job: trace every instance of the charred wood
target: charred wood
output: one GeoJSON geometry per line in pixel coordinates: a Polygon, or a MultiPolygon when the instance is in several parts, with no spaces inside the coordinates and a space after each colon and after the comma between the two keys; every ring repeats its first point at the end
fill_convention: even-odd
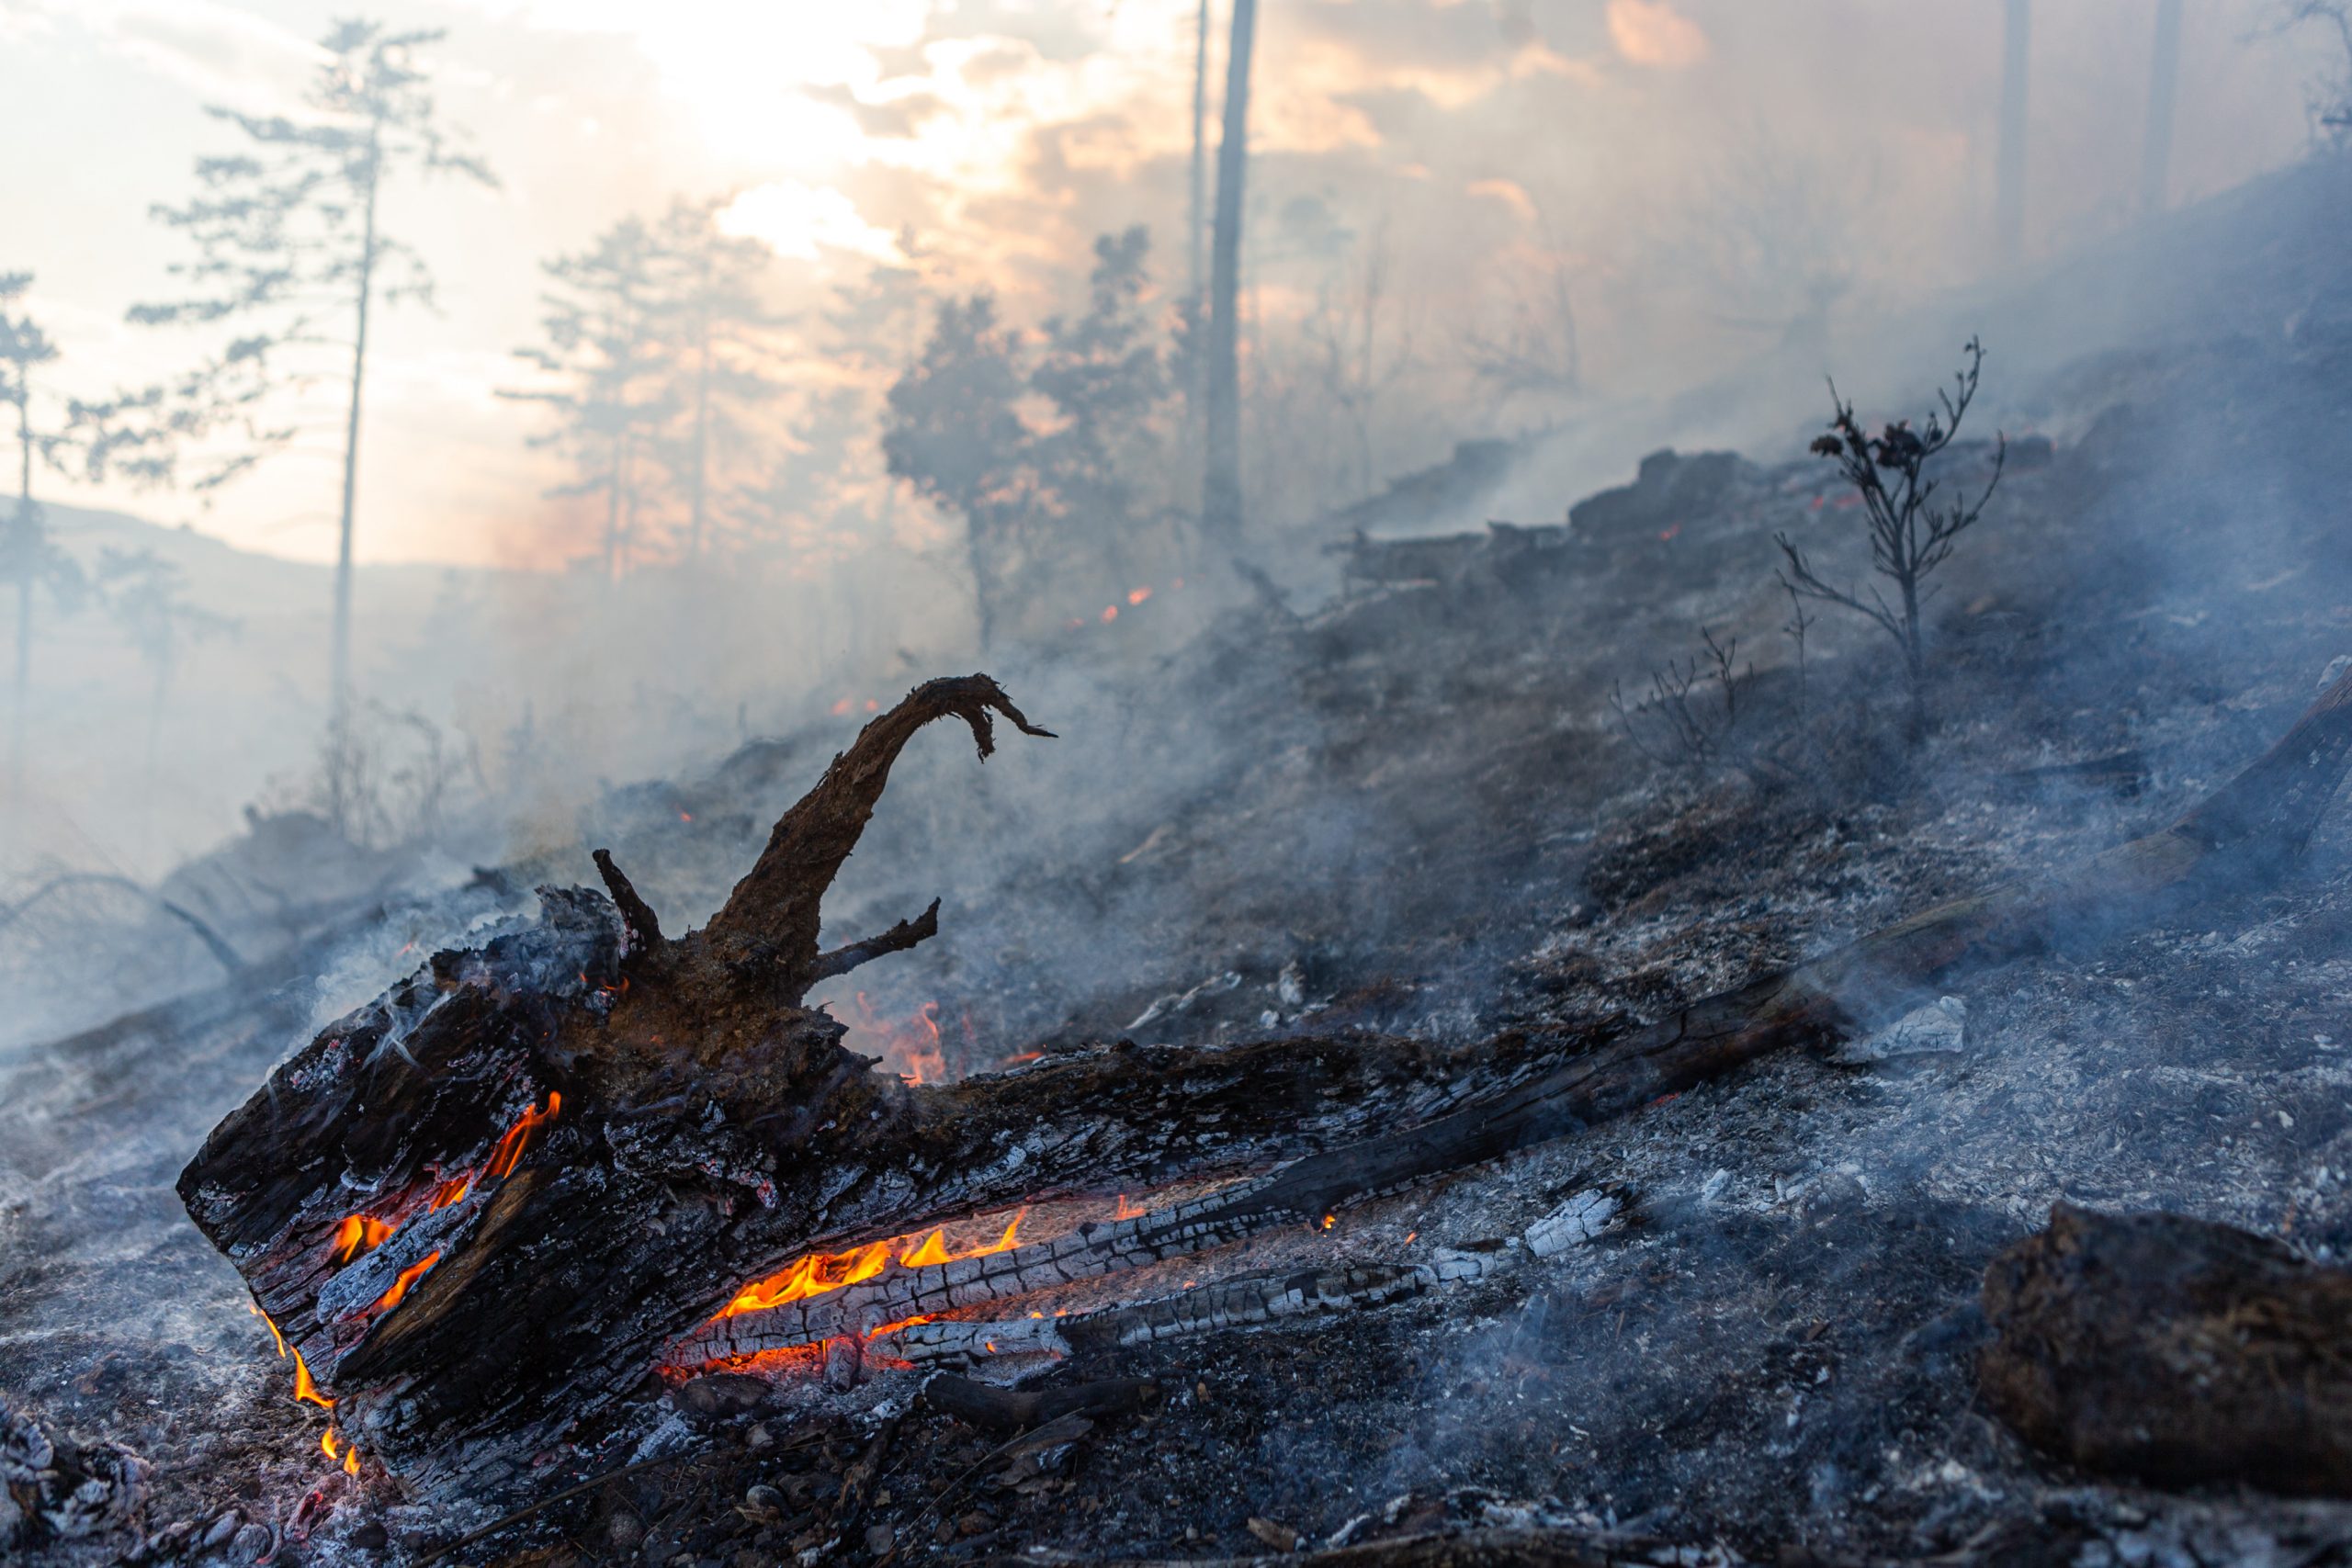
{"type": "Polygon", "coordinates": [[[1986,1271],[1983,1305],[1996,1338],[1980,1354],[1978,1382],[1989,1406],[2036,1446],[2085,1468],[2177,1485],[2238,1480],[2270,1491],[2337,1496],[2352,1494],[2352,1271],[2320,1266],[2276,1241],[2222,1224],[2165,1213],[2108,1215],[2060,1203],[2046,1229],[1997,1257],[1986,1271]]]}

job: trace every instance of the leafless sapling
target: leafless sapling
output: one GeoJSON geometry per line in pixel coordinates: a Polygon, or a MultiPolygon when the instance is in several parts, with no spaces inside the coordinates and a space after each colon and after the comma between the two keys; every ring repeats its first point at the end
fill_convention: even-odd
{"type": "Polygon", "coordinates": [[[1959,537],[1978,521],[2003,473],[2006,440],[1996,435],[1991,473],[1972,499],[1940,502],[1941,479],[1927,477],[1930,464],[1951,445],[1977,392],[1984,352],[1978,338],[1970,338],[1951,389],[1939,392],[1939,409],[1917,431],[1907,420],[1888,423],[1875,438],[1865,434],[1853,409],[1830,385],[1835,412],[1827,432],[1812,442],[1812,452],[1833,459],[1864,508],[1874,570],[1894,588],[1893,603],[1876,583],[1861,589],[1835,586],[1818,575],[1805,553],[1783,532],[1775,536],[1785,560],[1780,580],[1793,595],[1836,604],[1867,616],[1887,633],[1901,649],[1908,685],[1912,736],[1917,739],[1925,728],[1925,668],[1921,610],[1934,591],[1927,580],[1950,558],[1959,537]]]}
{"type": "Polygon", "coordinates": [[[1612,684],[1609,706],[1629,745],[1652,763],[1706,772],[1729,760],[1735,734],[1744,717],[1747,690],[1754,679],[1753,666],[1736,667],[1737,638],[1718,639],[1711,628],[1701,627],[1703,652],[1651,671],[1649,694],[1629,704],[1620,683],[1612,684]]]}

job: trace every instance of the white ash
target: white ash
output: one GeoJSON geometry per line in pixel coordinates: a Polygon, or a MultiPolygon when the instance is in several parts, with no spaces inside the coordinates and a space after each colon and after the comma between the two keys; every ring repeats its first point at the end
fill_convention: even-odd
{"type": "Polygon", "coordinates": [[[1549,1258],[1600,1238],[1619,1213],[1621,1205],[1615,1198],[1596,1188],[1577,1193],[1527,1228],[1523,1238],[1529,1250],[1539,1258],[1549,1258]]]}
{"type": "Polygon", "coordinates": [[[1968,1009],[1963,998],[1946,996],[1913,1010],[1864,1038],[1845,1043],[1829,1058],[1845,1065],[1865,1065],[1905,1057],[1962,1054],[1966,1048],[1968,1009]]]}

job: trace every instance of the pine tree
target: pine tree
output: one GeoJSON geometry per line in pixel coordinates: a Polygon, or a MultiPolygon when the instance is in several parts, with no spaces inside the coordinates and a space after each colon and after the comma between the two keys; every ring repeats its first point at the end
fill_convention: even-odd
{"type": "Polygon", "coordinates": [[[37,588],[44,587],[68,605],[77,599],[82,579],[77,565],[56,545],[32,491],[36,457],[54,462],[66,437],[61,431],[40,432],[35,420],[35,369],[58,360],[61,352],[29,313],[13,310],[31,286],[32,274],[0,274],[0,401],[15,403],[18,454],[18,484],[16,503],[0,535],[0,582],[14,582],[17,592],[17,630],[9,762],[11,792],[22,787],[37,588]]]}
{"type": "MultiPolygon", "coordinates": [[[[331,739],[347,725],[351,702],[352,586],[363,389],[374,306],[432,298],[432,276],[417,252],[382,231],[379,205],[387,184],[398,175],[448,175],[495,186],[484,162],[461,149],[439,116],[420,54],[445,36],[438,30],[391,31],[374,20],[345,20],[329,29],[304,118],[253,115],[217,106],[206,112],[242,131],[247,150],[197,159],[198,195],[184,207],[156,206],[156,220],[188,235],[197,258],[171,268],[191,290],[186,298],[134,307],[130,319],[144,324],[239,324],[248,329],[171,389],[169,426],[179,438],[227,442],[197,485],[214,489],[290,441],[294,427],[272,412],[280,397],[316,379],[315,350],[343,350],[349,357],[330,658],[331,739]],[[334,334],[325,319],[347,310],[349,337],[334,334]]],[[[344,827],[342,790],[330,776],[330,811],[344,827]]]]}
{"type": "Polygon", "coordinates": [[[559,422],[533,443],[563,450],[577,476],[550,492],[560,496],[601,496],[605,504],[599,565],[605,582],[618,581],[639,542],[654,462],[680,414],[675,344],[665,333],[673,292],[669,255],[652,227],[633,216],[612,226],[585,250],[542,264],[551,287],[544,295],[543,344],[515,349],[515,356],[544,373],[551,384],[534,389],[501,389],[499,396],[544,404],[559,422]]]}

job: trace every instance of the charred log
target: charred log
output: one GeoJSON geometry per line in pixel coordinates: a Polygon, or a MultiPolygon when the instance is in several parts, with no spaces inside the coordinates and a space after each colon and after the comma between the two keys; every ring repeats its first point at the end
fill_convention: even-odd
{"type": "Polygon", "coordinates": [[[2177,1485],[2239,1480],[2271,1491],[2327,1495],[2352,1495],[2352,1272],[2317,1265],[2278,1242],[2225,1225],[2162,1213],[2110,1216],[2060,1203],[2047,1229],[2003,1253],[1986,1270],[1983,1304],[1996,1337],[1981,1354],[1978,1383],[1989,1405],[2034,1445],[2086,1468],[2177,1485]]]}
{"type": "Polygon", "coordinates": [[[803,1002],[816,980],[922,940],[935,915],[827,953],[818,946],[821,895],[857,840],[899,751],[932,719],[961,718],[988,754],[993,714],[1041,735],[986,676],[931,682],[873,723],[777,825],[764,852],[707,929],[670,939],[607,856],[599,863],[612,894],[545,889],[542,919],[431,963],[297,1054],[214,1133],[180,1182],[191,1215],[238,1267],[347,1438],[425,1487],[494,1488],[628,1395],[665,1355],[708,1359],[872,1331],[907,1308],[951,1310],[1324,1216],[1340,1206],[1602,1122],[1783,1047],[1829,1044],[1887,1020],[1961,974],[2052,945],[2066,934],[2120,930],[2176,900],[2261,885],[2301,850],[2352,757],[2352,675],[2335,682],[2270,753],[2176,823],[2057,874],[1947,904],[1635,1031],[1615,1024],[1499,1038],[1462,1053],[1402,1042],[1289,1040],[1205,1051],[1120,1048],[940,1088],[910,1089],[842,1047],[841,1025],[803,1002]],[[1218,1171],[1242,1178],[1169,1209],[956,1262],[897,1264],[822,1294],[721,1317],[742,1286],[818,1249],[913,1233],[946,1218],[1058,1192],[1128,1190],[1169,1176],[1218,1171]]]}

